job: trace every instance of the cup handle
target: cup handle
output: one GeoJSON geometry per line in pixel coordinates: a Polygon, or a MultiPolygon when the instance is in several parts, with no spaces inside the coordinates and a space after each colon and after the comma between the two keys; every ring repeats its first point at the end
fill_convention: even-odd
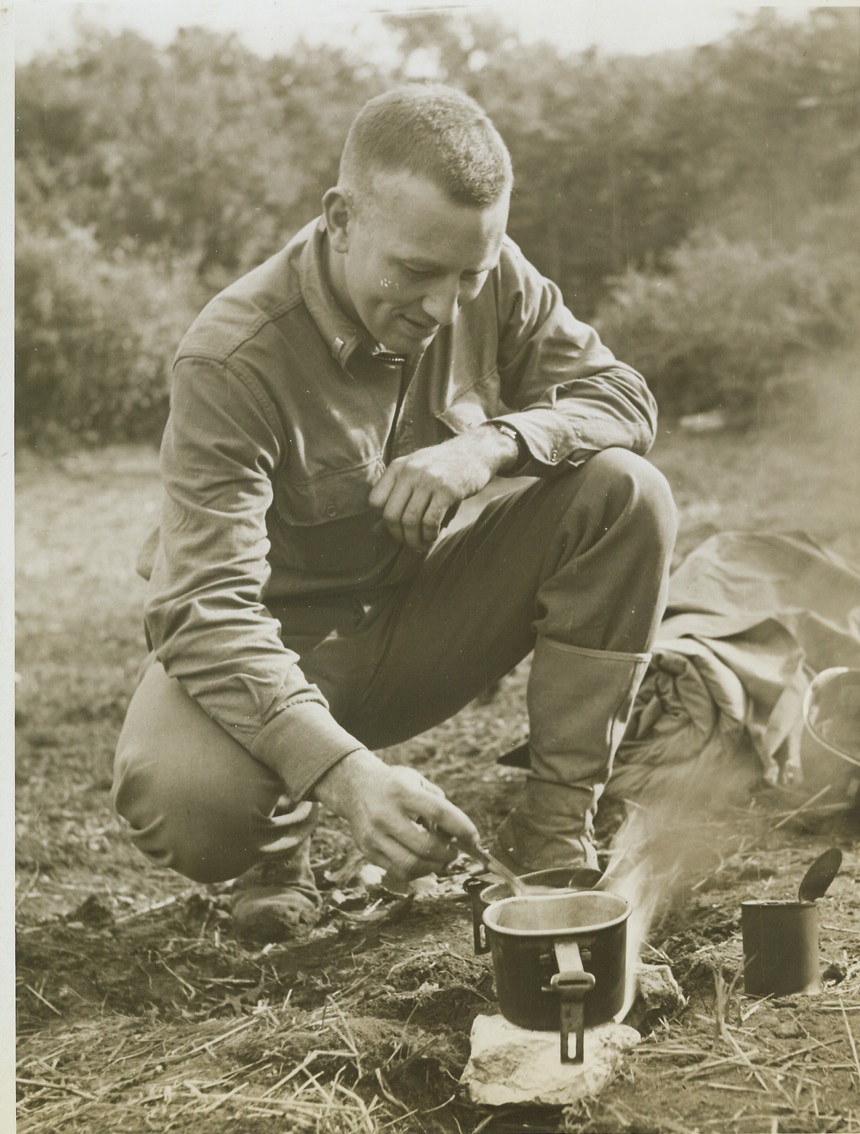
{"type": "Polygon", "coordinates": [[[469,897],[473,932],[473,950],[476,955],[486,954],[490,949],[487,939],[485,926],[483,922],[483,904],[480,899],[480,894],[487,886],[486,880],[474,875],[464,881],[464,889],[469,897]]]}
{"type": "Polygon", "coordinates": [[[584,996],[596,985],[593,974],[585,972],[578,944],[574,941],[554,941],[553,946],[559,971],[551,977],[551,987],[560,994],[560,1062],[565,1063],[582,1063],[584,1058],[584,996]],[[570,1055],[570,1036],[575,1038],[575,1053],[570,1055]]]}

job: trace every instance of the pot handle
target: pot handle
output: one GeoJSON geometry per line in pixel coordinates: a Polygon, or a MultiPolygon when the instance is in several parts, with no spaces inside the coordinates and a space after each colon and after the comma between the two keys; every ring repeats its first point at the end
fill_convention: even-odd
{"type": "Polygon", "coordinates": [[[464,883],[464,889],[469,897],[473,932],[473,950],[476,955],[486,954],[490,949],[483,920],[483,914],[484,904],[481,900],[480,895],[487,885],[486,879],[477,876],[473,876],[466,879],[464,883]]]}
{"type": "Polygon", "coordinates": [[[553,946],[559,971],[551,977],[551,987],[560,993],[560,1062],[565,1063],[582,1063],[584,1058],[584,996],[595,986],[595,977],[584,970],[579,947],[576,941],[554,941],[553,946]],[[570,1055],[570,1036],[575,1037],[575,1054],[570,1055]]]}

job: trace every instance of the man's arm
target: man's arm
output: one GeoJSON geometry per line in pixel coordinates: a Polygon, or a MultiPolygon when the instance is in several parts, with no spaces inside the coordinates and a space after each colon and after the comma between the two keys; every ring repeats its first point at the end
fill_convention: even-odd
{"type": "Polygon", "coordinates": [[[657,406],[644,378],[632,367],[616,358],[591,326],[577,319],[565,304],[560,289],[531,266],[513,242],[506,240],[495,282],[499,335],[498,358],[502,400],[509,409],[497,418],[515,428],[532,458],[529,475],[552,475],[562,467],[580,464],[594,453],[610,447],[624,447],[642,455],[650,449],[656,434],[657,406]]]}
{"type": "MultiPolygon", "coordinates": [[[[509,426],[509,433],[486,424],[392,461],[369,497],[395,539],[420,551],[433,544],[453,507],[483,489],[495,475],[513,474],[543,476],[577,465],[599,450],[618,445],[643,454],[651,447],[656,429],[656,404],[641,374],[617,360],[592,327],[577,320],[564,304],[559,288],[541,276],[507,240],[498,271],[475,303],[477,313],[484,311],[494,286],[502,401],[511,409],[492,419],[495,424],[509,426]]],[[[488,334],[464,309],[460,333],[488,334]]]]}
{"type": "Polygon", "coordinates": [[[299,799],[326,768],[361,745],[333,720],[321,692],[306,681],[295,654],[281,642],[279,625],[261,599],[269,575],[266,515],[272,501],[272,477],[287,444],[263,395],[219,363],[193,357],[177,363],[172,392],[171,413],[160,452],[163,493],[160,540],[147,595],[146,620],[155,651],[169,676],[176,677],[198,704],[252,754],[279,774],[292,798],[299,799]]]}
{"type": "Polygon", "coordinates": [[[261,600],[268,577],[266,515],[272,500],[272,477],[287,444],[263,392],[220,365],[204,359],[185,359],[177,365],[170,418],[162,447],[161,464],[164,493],[160,541],[148,591],[145,616],[155,651],[165,668],[215,721],[281,778],[291,799],[317,798],[350,822],[358,845],[370,859],[399,877],[414,877],[440,867],[456,854],[449,837],[475,835],[471,822],[436,789],[407,768],[389,768],[335,721],[321,692],[304,677],[297,655],[280,640],[280,627],[261,600]]]}

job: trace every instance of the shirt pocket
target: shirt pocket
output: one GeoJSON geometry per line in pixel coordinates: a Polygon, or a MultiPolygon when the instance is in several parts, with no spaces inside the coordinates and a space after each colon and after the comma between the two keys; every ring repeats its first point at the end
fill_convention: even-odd
{"type": "Polygon", "coordinates": [[[382,472],[381,462],[375,461],[370,464],[329,472],[307,481],[285,480],[277,483],[269,526],[271,546],[270,557],[273,566],[289,568],[303,574],[335,576],[347,583],[366,573],[377,564],[384,542],[379,531],[374,530],[380,515],[369,506],[369,494],[382,472]]]}

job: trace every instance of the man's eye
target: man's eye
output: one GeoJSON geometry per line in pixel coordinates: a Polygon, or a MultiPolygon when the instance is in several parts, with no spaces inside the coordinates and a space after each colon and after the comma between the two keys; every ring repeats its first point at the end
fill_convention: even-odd
{"type": "Polygon", "coordinates": [[[405,264],[402,265],[409,274],[417,277],[424,276],[428,276],[433,273],[434,269],[430,268],[424,268],[415,266],[413,265],[405,264]]]}

